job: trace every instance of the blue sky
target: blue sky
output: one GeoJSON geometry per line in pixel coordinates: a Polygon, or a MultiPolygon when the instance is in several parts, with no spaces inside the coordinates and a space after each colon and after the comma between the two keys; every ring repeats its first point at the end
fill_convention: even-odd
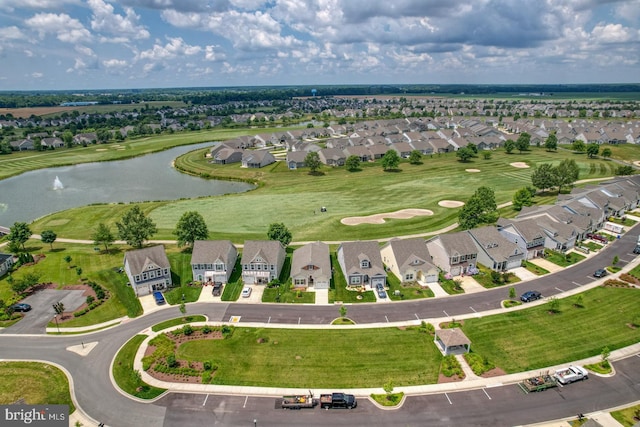
{"type": "Polygon", "coordinates": [[[640,0],[256,0],[0,0],[0,90],[37,90],[282,85],[363,84],[460,84],[640,83],[640,0]]]}

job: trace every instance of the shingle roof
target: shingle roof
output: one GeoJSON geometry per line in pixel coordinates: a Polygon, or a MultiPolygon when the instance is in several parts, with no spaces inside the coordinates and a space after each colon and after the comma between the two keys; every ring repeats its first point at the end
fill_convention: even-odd
{"type": "Polygon", "coordinates": [[[139,249],[127,251],[125,254],[125,258],[128,262],[131,274],[136,275],[141,273],[154,265],[160,268],[170,268],[170,264],[166,255],[164,246],[160,245],[139,249]]]}
{"type": "Polygon", "coordinates": [[[199,240],[194,242],[191,260],[191,264],[198,264],[211,263],[216,261],[220,261],[226,264],[230,261],[229,258],[230,251],[233,251],[234,247],[231,241],[227,240],[199,240]]]}

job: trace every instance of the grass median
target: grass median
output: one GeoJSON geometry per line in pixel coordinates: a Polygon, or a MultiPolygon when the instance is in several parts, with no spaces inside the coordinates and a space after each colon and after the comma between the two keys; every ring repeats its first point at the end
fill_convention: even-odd
{"type": "Polygon", "coordinates": [[[147,335],[136,335],[127,342],[120,350],[115,358],[113,366],[113,376],[116,383],[123,391],[129,394],[142,399],[153,399],[167,390],[151,386],[143,382],[140,377],[139,372],[134,370],[133,366],[135,355],[141,343],[146,339],[147,335]]]}

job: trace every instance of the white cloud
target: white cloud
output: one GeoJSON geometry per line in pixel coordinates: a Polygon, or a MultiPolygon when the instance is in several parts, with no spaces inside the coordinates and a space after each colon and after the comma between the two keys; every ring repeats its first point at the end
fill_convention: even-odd
{"type": "Polygon", "coordinates": [[[30,77],[38,79],[42,78],[44,75],[43,73],[39,72],[35,72],[31,73],[30,77]]]}
{"type": "Polygon", "coordinates": [[[222,51],[221,51],[219,46],[215,46],[209,45],[205,47],[205,59],[208,61],[217,61],[225,58],[226,54],[222,51]]]}
{"type": "Polygon", "coordinates": [[[125,8],[126,15],[124,16],[114,13],[114,7],[110,4],[106,3],[102,0],[88,0],[88,3],[93,13],[91,21],[91,28],[95,31],[121,36],[129,36],[141,39],[147,39],[150,35],[148,31],[142,26],[138,25],[139,17],[132,8],[125,8]]]}
{"type": "Polygon", "coordinates": [[[20,28],[13,26],[8,27],[4,27],[0,28],[0,40],[14,40],[25,39],[26,37],[20,28]]]}
{"type": "Polygon", "coordinates": [[[598,42],[607,43],[620,43],[628,41],[632,38],[631,33],[629,29],[624,27],[620,24],[608,24],[604,25],[600,24],[593,28],[592,34],[593,38],[598,42]]]}
{"type": "Polygon", "coordinates": [[[55,34],[60,41],[71,43],[85,42],[91,40],[91,34],[77,19],[73,18],[66,14],[40,13],[26,20],[25,24],[40,34],[41,38],[48,34],[55,34]]]}
{"type": "Polygon", "coordinates": [[[179,38],[168,38],[169,42],[163,46],[162,45],[155,43],[152,49],[140,52],[139,57],[141,59],[158,60],[171,59],[180,56],[185,56],[194,55],[198,53],[203,49],[199,46],[194,46],[184,43],[183,39],[178,37],[179,38]]]}
{"type": "Polygon", "coordinates": [[[116,69],[125,68],[127,65],[127,61],[118,59],[110,59],[106,60],[103,60],[102,63],[103,66],[110,69],[116,69]]]}

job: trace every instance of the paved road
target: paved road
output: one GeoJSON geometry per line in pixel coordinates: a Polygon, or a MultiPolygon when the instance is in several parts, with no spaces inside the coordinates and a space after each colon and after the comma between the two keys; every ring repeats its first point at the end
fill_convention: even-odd
{"type": "MultiPolygon", "coordinates": [[[[486,390],[492,398],[488,399],[482,390],[436,396],[410,398],[402,409],[395,411],[382,411],[365,402],[352,412],[334,411],[285,412],[274,409],[274,398],[209,397],[203,406],[204,396],[170,394],[155,404],[140,403],[123,396],[111,386],[109,374],[111,361],[118,350],[130,337],[163,320],[179,316],[179,307],[171,307],[124,323],[115,328],[83,336],[24,336],[0,335],[0,356],[4,359],[40,359],[60,364],[68,370],[74,379],[75,394],[81,407],[95,419],[112,426],[166,426],[191,425],[250,425],[254,418],[267,421],[259,425],[365,425],[405,424],[410,425],[511,425],[557,418],[609,407],[640,399],[640,358],[634,357],[615,364],[619,372],[614,378],[605,380],[597,379],[553,391],[523,397],[510,386],[486,390]],[[70,346],[94,341],[99,343],[86,357],[65,349],[70,346]]],[[[501,300],[506,298],[507,289],[497,289],[479,293],[446,298],[398,303],[350,305],[347,315],[359,323],[381,323],[456,316],[498,308],[501,300]]],[[[211,321],[228,321],[232,315],[241,316],[241,322],[264,322],[284,324],[327,324],[339,314],[336,306],[301,306],[270,304],[189,304],[189,314],[206,314],[211,321]]],[[[537,288],[547,297],[589,283],[594,270],[610,264],[615,254],[621,259],[620,266],[632,260],[637,234],[629,233],[587,261],[544,278],[516,285],[518,292],[537,288]]]]}

